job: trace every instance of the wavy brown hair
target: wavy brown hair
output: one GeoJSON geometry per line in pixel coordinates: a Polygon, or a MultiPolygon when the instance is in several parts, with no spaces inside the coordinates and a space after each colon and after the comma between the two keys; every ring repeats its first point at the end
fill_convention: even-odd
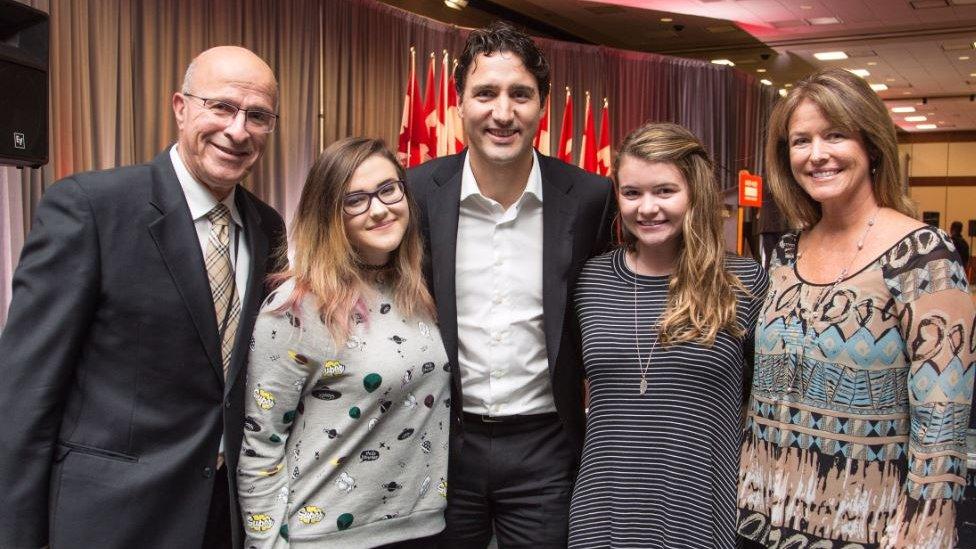
{"type": "MultiPolygon", "coordinates": [[[[736,291],[748,292],[739,279],[725,269],[725,247],[721,214],[722,202],[714,176],[713,164],[700,141],[687,128],[671,123],[648,123],[631,132],[623,141],[613,167],[615,192],[619,195],[620,183],[617,176],[622,161],[629,157],[651,162],[665,162],[675,166],[687,182],[689,191],[689,206],[683,221],[677,261],[671,278],[666,307],[659,323],[659,341],[663,344],[694,342],[711,345],[721,329],[736,337],[742,337],[746,332],[736,318],[736,291]]],[[[636,237],[623,226],[618,215],[622,244],[631,252],[636,250],[636,237]]]]}
{"type": "Polygon", "coordinates": [[[810,228],[820,220],[822,214],[820,205],[797,182],[791,168],[789,154],[789,125],[792,114],[805,99],[813,102],[830,123],[853,135],[860,135],[868,152],[874,196],[880,206],[891,208],[907,216],[916,217],[915,208],[900,180],[896,129],[885,105],[864,79],[842,69],[833,68],[819,71],[798,82],[785,98],[778,101],[771,114],[765,146],[767,184],[777,205],[794,228],[810,228]]]}
{"type": "MultiPolygon", "coordinates": [[[[362,262],[346,234],[342,204],[354,172],[364,161],[373,156],[379,156],[388,160],[395,166],[399,179],[405,182],[406,172],[382,140],[366,138],[347,138],[335,142],[323,151],[313,165],[307,176],[290,232],[293,255],[290,269],[273,275],[272,280],[280,281],[295,279],[295,290],[278,310],[282,311],[297,306],[306,294],[313,294],[318,301],[319,312],[335,343],[341,346],[349,337],[352,313],[357,312],[367,316],[363,298],[375,291],[361,266],[362,262]]],[[[425,316],[433,320],[437,312],[422,276],[423,247],[421,241],[418,210],[407,188],[403,185],[410,218],[403,239],[391,256],[388,279],[392,286],[395,304],[407,316],[425,316]]]]}

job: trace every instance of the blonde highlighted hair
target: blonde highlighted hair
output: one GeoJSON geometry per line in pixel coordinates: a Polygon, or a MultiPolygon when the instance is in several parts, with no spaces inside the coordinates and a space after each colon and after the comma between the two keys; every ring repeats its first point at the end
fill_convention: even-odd
{"type": "Polygon", "coordinates": [[[794,228],[810,228],[820,220],[822,214],[820,205],[797,182],[792,171],[789,154],[789,125],[791,116],[803,101],[808,100],[817,106],[825,118],[833,125],[853,135],[860,135],[868,152],[874,196],[880,206],[891,208],[910,217],[916,217],[915,207],[900,180],[896,130],[885,105],[864,79],[842,69],[826,69],[817,72],[798,82],[785,98],[778,101],[771,114],[765,146],[767,185],[777,205],[794,228]]]}
{"type": "MultiPolygon", "coordinates": [[[[619,198],[620,182],[617,175],[621,164],[628,158],[668,163],[676,167],[688,184],[689,205],[683,221],[678,255],[670,283],[666,307],[659,323],[659,341],[663,344],[695,342],[711,346],[720,330],[724,330],[735,337],[742,337],[745,333],[736,316],[736,290],[749,294],[736,276],[725,269],[725,249],[721,211],[722,203],[714,176],[713,164],[700,141],[686,128],[672,123],[648,123],[631,132],[625,139],[614,162],[614,186],[619,198]]],[[[630,251],[636,251],[637,238],[622,225],[618,214],[617,222],[620,228],[622,244],[630,251]]]]}
{"type": "MultiPolygon", "coordinates": [[[[374,290],[361,267],[363,263],[351,243],[345,230],[343,202],[355,170],[370,157],[379,156],[388,160],[396,167],[398,178],[405,182],[405,171],[381,139],[347,138],[335,142],[323,151],[308,173],[290,231],[293,254],[290,269],[272,276],[272,280],[279,282],[294,278],[295,289],[278,311],[282,311],[296,306],[309,293],[317,298],[320,315],[336,344],[341,345],[347,340],[351,329],[351,318],[354,312],[366,315],[364,300],[374,290]]],[[[409,212],[407,228],[399,247],[391,254],[388,280],[392,286],[395,303],[405,316],[435,317],[435,306],[423,280],[422,269],[423,249],[421,241],[418,211],[405,184],[404,190],[409,212]]]]}

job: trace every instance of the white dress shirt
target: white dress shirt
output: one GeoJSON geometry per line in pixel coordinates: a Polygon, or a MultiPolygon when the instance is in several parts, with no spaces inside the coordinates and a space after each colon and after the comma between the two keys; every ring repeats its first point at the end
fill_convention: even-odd
{"type": "MultiPolygon", "coordinates": [[[[187,202],[204,258],[206,257],[211,225],[207,215],[217,204],[217,200],[204,185],[195,180],[186,167],[177,149],[177,144],[170,149],[170,157],[187,202]]],[[[235,271],[235,281],[237,288],[237,298],[242,304],[246,289],[250,262],[250,258],[241,217],[235,203],[236,186],[222,202],[228,207],[233,223],[229,227],[229,249],[231,256],[231,262],[235,271]]],[[[222,434],[218,453],[222,459],[224,448],[224,438],[222,434]]]]}
{"type": "Polygon", "coordinates": [[[456,254],[456,299],[458,323],[458,355],[465,412],[498,416],[555,412],[549,376],[543,319],[543,277],[542,270],[543,231],[542,182],[538,161],[533,153],[533,164],[522,196],[506,210],[496,201],[481,194],[466,155],[462,175],[456,254]]]}

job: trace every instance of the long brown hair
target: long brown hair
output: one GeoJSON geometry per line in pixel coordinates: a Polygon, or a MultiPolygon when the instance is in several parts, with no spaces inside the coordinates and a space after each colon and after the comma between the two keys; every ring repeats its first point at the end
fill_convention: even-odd
{"type": "Polygon", "coordinates": [[[896,129],[885,105],[864,79],[845,70],[833,68],[819,71],[798,82],[788,94],[775,105],[771,114],[765,148],[767,184],[777,205],[794,228],[810,228],[821,219],[821,205],[806,193],[794,177],[789,158],[789,125],[792,114],[805,99],[813,102],[820,110],[825,118],[842,130],[861,136],[869,155],[873,193],[879,205],[890,208],[913,218],[916,214],[914,205],[900,179],[896,129]]]}
{"type": "MultiPolygon", "coordinates": [[[[307,293],[317,297],[320,314],[335,343],[339,346],[348,339],[353,311],[365,314],[364,298],[374,291],[373,286],[366,278],[357,253],[346,234],[342,204],[354,172],[366,160],[375,155],[389,160],[396,168],[399,180],[406,181],[405,171],[381,139],[347,138],[332,143],[316,160],[307,176],[290,232],[293,255],[289,269],[272,276],[279,282],[290,278],[295,280],[295,289],[279,310],[295,307],[307,293]]],[[[435,318],[435,308],[422,276],[423,251],[419,225],[419,215],[408,189],[404,187],[409,213],[407,228],[399,247],[392,253],[389,279],[393,287],[394,302],[407,317],[416,315],[435,318]]]]}
{"type": "MultiPolygon", "coordinates": [[[[620,183],[617,176],[622,160],[628,157],[654,162],[665,162],[674,165],[688,183],[689,206],[683,221],[677,261],[670,283],[666,307],[659,323],[659,341],[663,344],[694,342],[711,345],[721,329],[736,337],[745,335],[744,328],[737,322],[735,290],[749,293],[736,276],[725,269],[725,249],[721,211],[722,203],[714,176],[713,164],[700,141],[686,128],[672,123],[648,123],[631,132],[625,139],[614,162],[614,187],[619,196],[620,183]]],[[[618,214],[622,243],[629,251],[635,251],[637,238],[622,225],[618,214]]]]}

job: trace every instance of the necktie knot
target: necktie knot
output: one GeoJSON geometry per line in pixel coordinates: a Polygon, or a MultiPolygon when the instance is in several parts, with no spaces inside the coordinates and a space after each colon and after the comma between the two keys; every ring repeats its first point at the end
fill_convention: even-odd
{"type": "Polygon", "coordinates": [[[206,214],[210,222],[215,225],[221,225],[225,226],[229,224],[230,214],[229,208],[224,203],[218,203],[215,207],[206,214]]]}

